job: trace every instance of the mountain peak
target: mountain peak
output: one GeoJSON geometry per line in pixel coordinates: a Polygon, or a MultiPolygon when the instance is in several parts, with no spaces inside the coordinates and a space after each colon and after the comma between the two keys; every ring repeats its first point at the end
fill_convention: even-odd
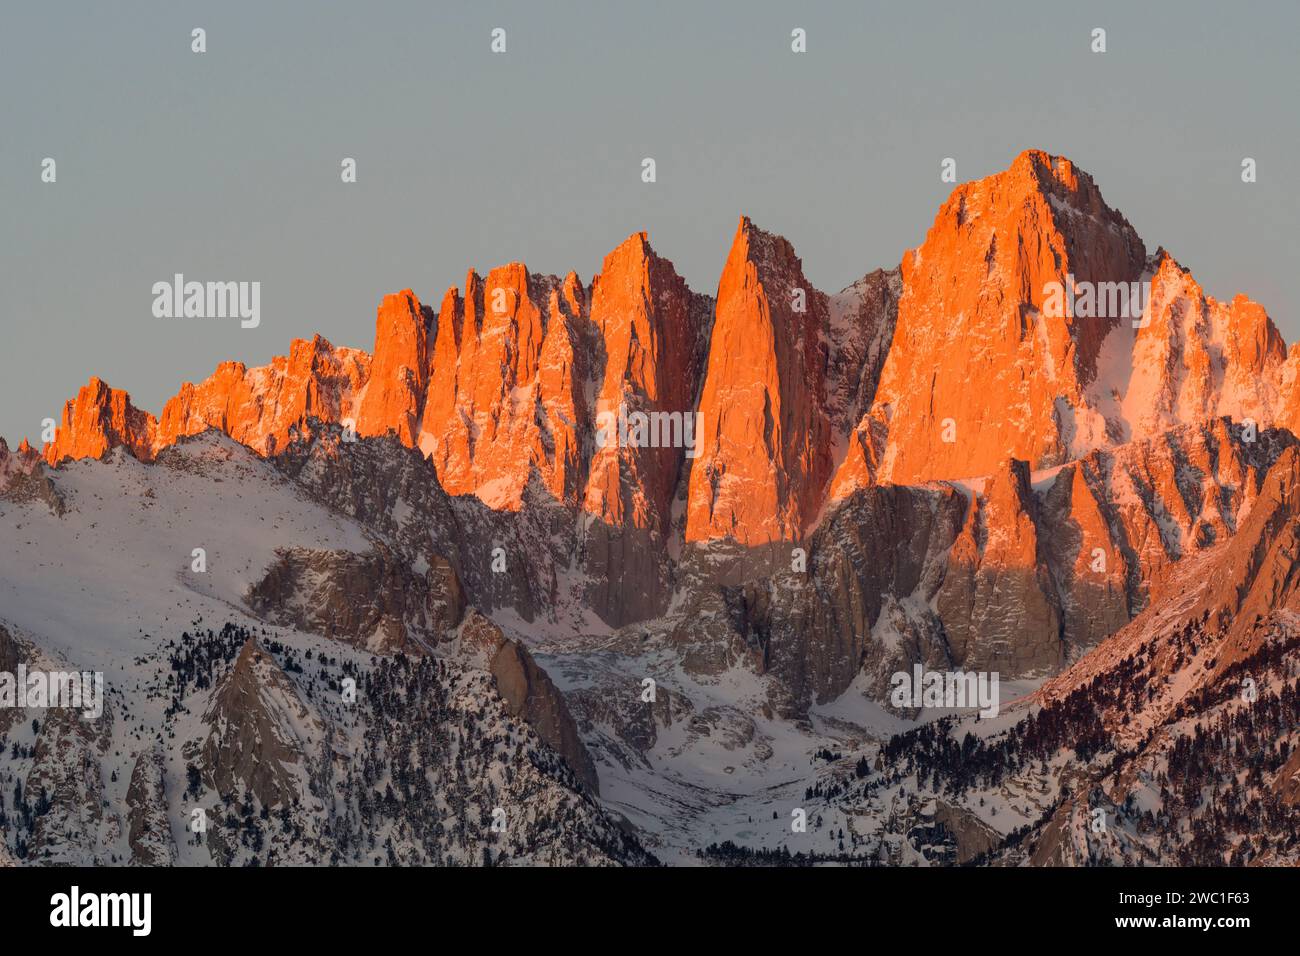
{"type": "MultiPolygon", "coordinates": [[[[1071,192],[1078,189],[1078,172],[1072,161],[1063,156],[1053,155],[1044,150],[1029,147],[1016,156],[1009,168],[1009,173],[1016,175],[1030,175],[1037,179],[1040,184],[1046,185],[1049,181],[1058,184],[1071,192]]],[[[1083,174],[1089,183],[1092,179],[1083,174]]]]}
{"type": "Polygon", "coordinates": [[[592,280],[589,317],[596,344],[589,367],[594,395],[591,426],[596,430],[580,507],[593,518],[586,543],[589,568],[601,583],[586,597],[606,620],[619,623],[663,613],[671,592],[666,556],[673,500],[688,451],[684,442],[630,441],[617,424],[629,414],[663,416],[680,424],[678,438],[685,438],[684,426],[692,421],[704,358],[704,332],[707,327],[706,300],[692,293],[671,262],[655,254],[644,231],[632,234],[605,258],[601,273],[592,280]]]}
{"type": "Polygon", "coordinates": [[[1065,157],[1027,148],[1001,172],[954,187],[919,248],[906,252],[898,269],[870,274],[831,298],[810,285],[792,243],[740,214],[713,301],[692,291],[638,229],[610,250],[592,281],[530,273],[521,261],[467,274],[463,292],[450,287],[435,314],[409,288],[383,296],[376,313],[373,354],[334,346],[321,335],[292,340],[288,354],[256,368],[223,361],[205,382],[183,384],[156,422],[96,377],[66,409],[64,426],[46,459],[97,454],[116,442],[147,458],[180,437],[215,427],[263,455],[275,454],[306,418],[354,423],[361,437],[392,433],[430,458],[442,486],[453,495],[473,494],[494,509],[517,510],[534,473],[552,497],[618,529],[654,536],[673,532],[673,500],[688,473],[684,522],[688,542],[726,537],[751,545],[798,538],[816,522],[826,500],[839,501],[861,485],[973,478],[1002,472],[1012,457],[1035,469],[1056,466],[1098,448],[1218,414],[1284,424],[1300,417],[1300,357],[1292,358],[1263,308],[1244,296],[1216,304],[1162,247],[1151,257],[1128,222],[1106,204],[1091,176],[1065,157]],[[694,448],[600,446],[599,417],[619,410],[691,418],[694,448]],[[1141,325],[1120,316],[1053,313],[1051,287],[1134,284],[1153,279],[1141,325]]]}
{"type": "Polygon", "coordinates": [[[1063,158],[1032,150],[1020,154],[1007,171],[957,187],[941,208],[923,244],[903,257],[903,285],[895,334],[877,392],[873,414],[888,431],[888,447],[881,466],[885,480],[908,482],[989,474],[1007,455],[1026,460],[1035,468],[1067,461],[1076,428],[1086,425],[1062,416],[1062,408],[1081,409],[1086,385],[1095,378],[1101,344],[1122,319],[1119,315],[1084,319],[1052,311],[1053,289],[1063,290],[1068,283],[1132,283],[1141,276],[1146,258],[1143,243],[1125,219],[1106,205],[1090,176],[1063,158]]]}
{"type": "Polygon", "coordinates": [[[609,253],[605,257],[606,263],[612,258],[621,257],[635,251],[635,253],[643,257],[648,257],[654,255],[649,239],[648,231],[641,230],[632,233],[609,253]]]}
{"type": "Polygon", "coordinates": [[[303,766],[307,755],[316,749],[324,729],[319,719],[305,706],[294,685],[274,659],[249,636],[230,670],[220,678],[202,719],[210,730],[201,750],[201,766],[208,781],[222,792],[232,792],[241,784],[266,807],[290,805],[306,796],[303,766]]]}
{"type": "Polygon", "coordinates": [[[828,300],[804,278],[801,262],[788,240],[762,231],[743,215],[719,283],[707,368],[699,409],[702,421],[701,448],[691,470],[687,518],[687,541],[729,537],[746,546],[799,538],[815,518],[832,464],[830,425],[824,406],[827,353],[822,333],[829,327],[828,300]]]}
{"type": "Polygon", "coordinates": [[[152,448],[157,424],[152,416],[136,408],[125,391],[112,388],[97,376],[91,376],[87,384],[80,389],[76,398],[65,403],[54,441],[45,446],[44,452],[47,463],[56,464],[65,458],[99,457],[115,445],[124,445],[137,457],[147,461],[152,458],[152,448]]]}
{"type": "Polygon", "coordinates": [[[762,266],[771,273],[769,279],[797,272],[802,280],[802,263],[796,254],[793,245],[784,237],[776,233],[769,232],[756,225],[747,215],[741,215],[723,276],[724,281],[729,272],[735,273],[734,262],[748,261],[762,266]]]}
{"type": "Polygon", "coordinates": [[[417,442],[429,375],[429,330],[434,318],[409,288],[397,293],[385,295],[377,311],[370,377],[357,413],[355,430],[361,436],[380,435],[392,430],[405,445],[414,446],[417,442]]]}

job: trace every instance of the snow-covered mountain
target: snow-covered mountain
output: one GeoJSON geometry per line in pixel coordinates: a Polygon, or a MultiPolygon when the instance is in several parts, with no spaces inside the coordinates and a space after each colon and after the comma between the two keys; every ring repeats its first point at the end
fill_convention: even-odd
{"type": "Polygon", "coordinates": [[[87,863],[484,863],[644,863],[650,858],[595,797],[595,779],[564,703],[528,652],[455,598],[450,608],[411,586],[417,574],[410,565],[383,565],[390,542],[362,523],[324,506],[250,450],[211,432],[168,448],[148,465],[119,450],[52,472],[49,496],[5,504],[0,657],[7,669],[100,671],[106,677],[107,701],[102,718],[90,721],[74,710],[0,709],[6,753],[0,760],[4,843],[20,861],[87,863]],[[336,618],[323,593],[345,588],[336,618]],[[285,577],[285,563],[302,559],[301,576],[285,577]],[[206,819],[203,833],[194,832],[196,811],[206,819]],[[288,621],[290,626],[266,626],[262,617],[288,621]],[[435,639],[445,642],[435,655],[424,644],[435,639]],[[380,606],[396,593],[405,606],[380,606]]]}
{"type": "Polygon", "coordinates": [[[0,860],[111,863],[578,863],[858,861],[872,863],[1294,862],[1296,660],[1292,600],[1298,363],[1259,304],[1212,299],[1166,251],[1152,254],[1087,174],[1064,158],[1028,150],[1003,173],[955,189],[921,246],[832,296],[811,287],[791,243],[741,218],[714,297],[694,293],[639,232],[618,246],[589,284],[504,265],[447,292],[435,311],[408,290],[382,298],[372,353],[302,339],[265,368],[222,362],[204,383],[185,383],[156,418],[96,378],[79,391],[43,452],[0,444],[0,666],[103,672],[110,696],[102,718],[0,707],[0,860]],[[985,719],[892,699],[893,680],[916,669],[1000,675],[1002,713],[985,719]],[[1139,311],[1109,310],[1122,290],[1139,311]]]}

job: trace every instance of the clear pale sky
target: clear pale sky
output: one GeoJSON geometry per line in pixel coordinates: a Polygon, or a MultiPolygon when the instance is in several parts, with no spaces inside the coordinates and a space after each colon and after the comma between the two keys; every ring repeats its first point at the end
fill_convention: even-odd
{"type": "Polygon", "coordinates": [[[154,414],[183,380],[202,380],[225,358],[258,365],[317,331],[337,344],[371,348],[375,307],[384,293],[408,287],[433,304],[467,272],[521,259],[535,272],[593,274],[614,245],[641,228],[697,290],[713,294],[740,213],[792,240],[813,283],[832,293],[919,243],[951,187],[939,181],[940,160],[954,156],[962,182],[1001,170],[1027,146],[1064,154],[1094,176],[1109,204],[1125,213],[1151,249],[1163,244],[1218,298],[1241,291],[1263,303],[1289,342],[1300,336],[1300,294],[1296,289],[1300,121],[1296,107],[1300,3],[1268,3],[1041,3],[701,2],[158,2],[84,3],[6,4],[0,15],[0,355],[0,432],[15,445],[96,373],[154,414]],[[261,281],[261,327],[244,331],[236,320],[154,319],[151,286],[181,271],[190,279],[261,281]],[[358,184],[340,183],[341,158],[358,160],[358,184]],[[1106,28],[1108,53],[1089,52],[1091,28],[1106,28]],[[1258,183],[1241,184],[1242,157],[1258,160],[1258,183]],[[506,28],[507,53],[491,54],[489,32],[506,28]],[[790,30],[806,29],[808,53],[791,53],[790,30]],[[190,52],[192,28],[207,29],[207,53],[190,52]],[[57,183],[40,182],[41,160],[57,159],[57,183]],[[642,184],[640,161],[655,157],[658,182],[642,184]]]}

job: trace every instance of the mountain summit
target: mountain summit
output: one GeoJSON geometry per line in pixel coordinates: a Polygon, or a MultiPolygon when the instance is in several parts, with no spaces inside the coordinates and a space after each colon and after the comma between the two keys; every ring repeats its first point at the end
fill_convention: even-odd
{"type": "Polygon", "coordinates": [[[1300,346],[1289,351],[1263,307],[1242,295],[1219,302],[1162,246],[1153,253],[1073,162],[1031,149],[1001,173],[955,188],[920,246],[830,295],[811,286],[791,242],[741,217],[712,296],[694,292],[639,231],[610,251],[592,280],[533,273],[521,262],[469,274],[431,308],[409,288],[380,299],[372,353],[302,338],[262,368],[224,361],[205,382],[183,384],[156,419],[95,377],[65,407],[53,442],[0,452],[0,669],[84,667],[110,676],[105,722],[90,727],[67,708],[40,719],[0,706],[0,783],[15,802],[0,833],[0,861],[267,864],[718,862],[1295,864],[1300,823],[1300,603],[1296,532],[1300,503],[1300,346]],[[993,691],[976,716],[961,702],[892,689],[936,675],[993,691]],[[167,824],[209,815],[207,837],[167,824]]]}
{"type": "Polygon", "coordinates": [[[94,379],[66,406],[56,439],[44,448],[46,462],[99,455],[118,444],[146,462],[178,438],[215,427],[263,455],[275,455],[309,419],[352,426],[361,437],[390,435],[426,457],[447,494],[473,496],[495,512],[519,512],[533,494],[585,516],[585,559],[603,582],[612,577],[639,592],[619,599],[602,586],[588,595],[606,621],[624,622],[664,611],[671,589],[665,549],[723,540],[750,549],[805,539],[830,506],[870,484],[981,479],[1015,458],[1035,470],[1056,467],[1098,451],[1224,416],[1262,428],[1292,426],[1300,415],[1296,384],[1300,353],[1291,355],[1263,307],[1240,295],[1225,304],[1206,295],[1187,270],[1162,249],[1152,256],[1129,222],[1106,203],[1092,178],[1064,157],[1028,149],[1003,172],[954,188],[920,246],[905,253],[897,270],[873,272],[832,297],[812,287],[790,242],[741,217],[714,297],[694,293],[639,232],[610,252],[594,280],[533,274],[520,262],[467,276],[463,289],[448,289],[435,312],[408,290],[384,297],[377,311],[373,354],[315,339],[293,341],[289,355],[258,369],[225,362],[202,384],[185,383],[157,420],[134,407],[126,394],[94,379]],[[631,414],[650,424],[640,437],[601,427],[631,414]],[[1114,311],[1116,289],[1130,311],[1114,311]]]}

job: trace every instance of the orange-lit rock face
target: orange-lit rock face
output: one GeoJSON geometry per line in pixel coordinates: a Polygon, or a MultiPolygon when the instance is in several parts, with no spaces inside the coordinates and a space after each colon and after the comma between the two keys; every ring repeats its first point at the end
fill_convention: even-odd
{"type": "Polygon", "coordinates": [[[695,394],[702,363],[700,340],[707,300],[691,293],[670,262],[655,255],[644,232],[631,236],[605,258],[601,273],[593,281],[591,321],[603,344],[603,370],[593,368],[597,387],[593,417],[594,445],[583,501],[584,509],[610,525],[667,530],[670,504],[687,449],[683,442],[671,447],[649,447],[622,443],[618,427],[619,412],[665,413],[678,418],[658,420],[683,423],[695,410],[695,394]]]}
{"type": "Polygon", "coordinates": [[[946,623],[954,658],[966,667],[1022,673],[1059,666],[1064,651],[1059,638],[1059,611],[1052,599],[1054,589],[1040,553],[1036,502],[1029,483],[1030,472],[1025,462],[1013,460],[1003,463],[989,479],[986,496],[971,506],[966,524],[953,547],[945,580],[934,603],[946,623]]]}
{"type": "Polygon", "coordinates": [[[1131,342],[1120,336],[1117,351],[1131,350],[1132,374],[1122,401],[1121,414],[1126,423],[1125,438],[1149,437],[1177,424],[1224,416],[1239,420],[1250,418],[1260,425],[1271,424],[1281,415],[1282,370],[1286,359],[1285,343],[1262,307],[1239,294],[1229,303],[1207,297],[1190,272],[1163,253],[1151,281],[1150,301],[1143,322],[1131,342]]]}
{"type": "Polygon", "coordinates": [[[185,383],[178,394],[166,403],[157,432],[156,449],[172,443],[179,437],[217,428],[262,454],[272,454],[287,442],[290,429],[310,415],[332,423],[354,417],[353,403],[370,375],[370,357],[362,351],[335,347],[318,335],[311,340],[294,339],[288,357],[276,356],[269,365],[249,369],[239,362],[221,363],[212,376],[197,385],[185,383]]]}
{"type": "Polygon", "coordinates": [[[429,325],[432,317],[422,307],[417,297],[409,290],[385,296],[378,310],[370,377],[357,411],[355,430],[361,436],[381,435],[391,430],[405,444],[413,447],[417,444],[429,376],[429,325]]]}
{"type": "Polygon", "coordinates": [[[134,407],[126,392],[111,388],[98,378],[92,377],[86,386],[81,388],[75,400],[66,402],[54,441],[45,447],[44,454],[48,463],[55,464],[66,458],[98,457],[115,445],[124,445],[137,457],[148,462],[151,458],[157,423],[151,415],[134,407]]]}
{"type": "MultiPolygon", "coordinates": [[[[729,538],[749,547],[803,538],[822,513],[866,485],[991,476],[1011,457],[1040,470],[1074,459],[1084,463],[1057,495],[1078,513],[1071,540],[1096,524],[1085,484],[1125,483],[1124,474],[1100,481],[1095,452],[1220,416],[1300,429],[1300,348],[1290,355],[1262,307],[1243,297],[1216,302],[1167,254],[1148,259],[1126,220],[1106,206],[1091,179],[1064,159],[1032,151],[1018,156],[1006,172],[955,188],[920,248],[907,252],[899,269],[876,270],[830,298],[810,287],[790,243],[741,219],[714,300],[692,291],[639,232],[609,253],[590,287],[507,264],[446,293],[435,319],[410,290],[385,296],[376,314],[374,357],[314,337],[258,369],[227,361],[201,384],[184,384],[155,420],[96,379],[68,404],[47,460],[97,455],[119,442],[146,461],[177,438],[215,427],[262,454],[276,454],[307,417],[354,423],[361,437],[389,433],[425,454],[448,493],[475,496],[492,509],[518,511],[531,493],[584,513],[581,549],[588,574],[612,583],[607,594],[587,596],[609,622],[659,614],[673,590],[668,539],[696,542],[729,538]],[[1134,328],[1131,316],[1052,315],[1050,286],[1151,281],[1144,319],[1134,328]],[[690,418],[694,433],[664,447],[633,446],[614,427],[620,411],[690,418]],[[686,508],[674,516],[674,497],[685,490],[686,508]]],[[[1133,535],[1111,558],[1153,574],[1174,557],[1146,503],[1125,520],[1133,535]]],[[[1111,619],[1117,579],[1090,579],[1091,550],[1053,553],[1055,573],[1101,593],[1108,609],[1087,626],[1092,632],[1111,619]]],[[[1151,483],[1133,477],[1131,493],[1144,502],[1151,483]]],[[[1227,533],[1206,517],[1196,534],[1227,533]]],[[[1167,488],[1170,514],[1182,499],[1167,488]]]]}
{"type": "Polygon", "coordinates": [[[591,451],[581,508],[591,517],[585,521],[582,551],[590,583],[584,598],[597,614],[613,626],[656,616],[665,612],[672,593],[667,544],[672,524],[672,502],[687,458],[699,444],[694,404],[704,360],[704,342],[712,301],[691,292],[668,261],[654,254],[643,232],[630,237],[605,258],[601,274],[593,280],[591,315],[593,334],[591,451]],[[650,422],[649,434],[620,429],[621,420],[650,422]]]}
{"type": "Polygon", "coordinates": [[[1287,428],[1296,434],[1300,434],[1300,341],[1291,345],[1279,375],[1279,394],[1278,425],[1287,428]]]}
{"type": "Polygon", "coordinates": [[[418,445],[432,460],[443,485],[450,494],[474,494],[491,507],[516,511],[533,472],[556,500],[572,502],[580,488],[582,457],[580,435],[584,422],[581,377],[574,369],[585,357],[586,306],[584,290],[573,273],[564,279],[529,275],[523,264],[515,263],[492,270],[484,280],[471,271],[463,299],[453,290],[446,295],[439,317],[433,364],[418,445]]]}
{"type": "Polygon", "coordinates": [[[1092,380],[1101,343],[1120,318],[1049,317],[1043,314],[1052,281],[1127,282],[1139,280],[1145,257],[1142,242],[1123,217],[1106,206],[1091,178],[1064,159],[1033,151],[1018,156],[1009,171],[958,187],[942,207],[922,246],[905,254],[896,333],[882,375],[872,415],[889,427],[881,473],[887,480],[905,482],[989,474],[1008,456],[1028,460],[1035,468],[1065,460],[1072,431],[1082,425],[1062,418],[1057,405],[1080,408],[1084,385],[1092,380]]]}
{"type": "Polygon", "coordinates": [[[827,322],[827,299],[807,282],[790,243],[755,228],[747,219],[742,219],[721,278],[700,409],[702,417],[701,449],[690,475],[686,538],[691,541],[730,536],[745,546],[798,538],[816,516],[832,462],[830,430],[822,399],[827,355],[820,335],[827,322]]]}

